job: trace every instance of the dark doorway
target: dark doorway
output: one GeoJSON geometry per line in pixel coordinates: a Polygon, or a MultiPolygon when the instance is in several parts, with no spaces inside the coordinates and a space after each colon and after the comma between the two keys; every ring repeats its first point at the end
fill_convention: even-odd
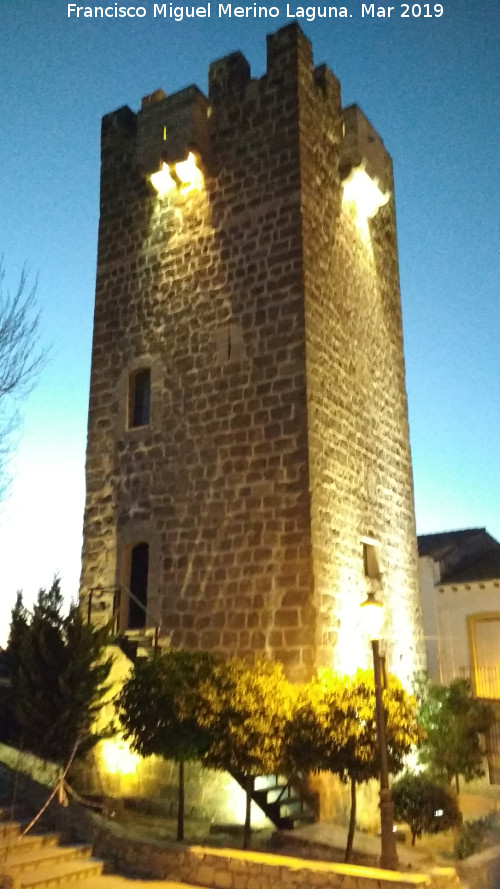
{"type": "Polygon", "coordinates": [[[149,545],[145,543],[140,543],[132,549],[130,557],[130,575],[129,590],[134,598],[130,597],[129,601],[128,618],[128,629],[138,629],[146,626],[146,615],[149,561],[149,545]]]}

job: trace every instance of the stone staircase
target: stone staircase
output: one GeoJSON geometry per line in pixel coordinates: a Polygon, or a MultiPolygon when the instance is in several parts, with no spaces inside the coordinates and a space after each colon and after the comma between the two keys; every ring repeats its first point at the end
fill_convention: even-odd
{"type": "MultiPolygon", "coordinates": [[[[269,820],[280,830],[292,830],[300,824],[311,823],[316,819],[313,812],[301,791],[300,782],[288,779],[280,775],[272,775],[258,777],[254,779],[251,791],[251,798],[261,809],[269,820]]],[[[243,790],[246,790],[246,777],[236,772],[231,772],[232,777],[239,783],[243,790]]]]}
{"type": "Polygon", "coordinates": [[[138,658],[149,657],[155,650],[164,650],[170,647],[171,633],[163,634],[160,625],[148,611],[145,605],[124,585],[118,585],[110,587],[97,587],[87,592],[82,601],[82,606],[86,611],[87,621],[98,627],[109,627],[116,643],[131,661],[135,662],[138,658]],[[128,608],[132,602],[139,610],[141,626],[135,628],[128,626],[128,608]]]}
{"type": "Polygon", "coordinates": [[[22,836],[22,827],[20,823],[7,820],[9,816],[8,811],[0,809],[0,887],[9,889],[66,889],[70,884],[81,889],[206,889],[203,886],[168,880],[144,880],[111,874],[103,874],[103,862],[92,857],[90,845],[61,845],[59,835],[55,833],[33,834],[22,836]]]}
{"type": "Polygon", "coordinates": [[[0,823],[0,881],[3,874],[10,878],[12,886],[16,889],[52,889],[56,887],[65,887],[70,883],[77,882],[83,887],[88,887],[87,880],[100,877],[102,873],[103,863],[91,858],[91,848],[87,846],[60,846],[58,834],[32,834],[22,837],[20,823],[6,822],[0,823]]]}
{"type": "Polygon", "coordinates": [[[164,651],[170,647],[170,635],[161,635],[158,628],[153,627],[137,629],[128,629],[121,635],[117,636],[116,643],[127,657],[134,663],[139,659],[149,657],[157,650],[164,651]]]}

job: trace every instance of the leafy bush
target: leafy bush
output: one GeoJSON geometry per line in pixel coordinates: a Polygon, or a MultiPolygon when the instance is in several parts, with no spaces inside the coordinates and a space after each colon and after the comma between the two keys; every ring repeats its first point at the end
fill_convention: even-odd
{"type": "Polygon", "coordinates": [[[500,814],[496,811],[472,821],[464,822],[460,829],[460,833],[454,847],[454,854],[456,858],[461,860],[479,852],[489,844],[491,833],[500,832],[500,814]]]}
{"type": "Polygon", "coordinates": [[[417,681],[416,694],[419,701],[419,709],[418,718],[425,735],[420,745],[420,761],[432,776],[445,783],[449,783],[454,779],[457,796],[460,790],[459,777],[463,776],[465,782],[484,775],[483,764],[484,753],[481,736],[491,725],[495,718],[495,713],[492,706],[473,697],[469,681],[462,679],[456,679],[448,686],[434,685],[420,676],[417,681]]]}
{"type": "Polygon", "coordinates": [[[394,783],[392,790],[395,820],[404,822],[409,825],[412,835],[412,845],[414,845],[416,837],[421,837],[422,833],[435,834],[460,824],[461,816],[456,799],[450,792],[440,785],[435,783],[424,774],[416,774],[408,773],[394,783]]]}

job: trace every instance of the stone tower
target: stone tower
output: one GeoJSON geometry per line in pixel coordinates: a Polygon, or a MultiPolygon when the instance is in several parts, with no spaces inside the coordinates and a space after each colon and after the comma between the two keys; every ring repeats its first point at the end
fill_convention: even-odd
{"type": "Polygon", "coordinates": [[[138,114],[124,106],[103,118],[100,218],[86,472],[87,480],[81,595],[94,619],[113,608],[122,631],[158,626],[175,646],[281,659],[292,678],[305,678],[315,666],[330,665],[346,673],[369,662],[369,646],[360,629],[360,604],[372,588],[386,605],[384,634],[389,667],[405,680],[423,663],[411,467],[407,415],[391,159],[378,135],[357,106],[342,110],[338,80],[325,65],[314,68],[310,43],[295,24],[268,37],[267,73],[251,80],[249,64],[239,52],[210,65],[208,99],[194,86],[167,97],[161,90],[144,99],[138,114]]]}

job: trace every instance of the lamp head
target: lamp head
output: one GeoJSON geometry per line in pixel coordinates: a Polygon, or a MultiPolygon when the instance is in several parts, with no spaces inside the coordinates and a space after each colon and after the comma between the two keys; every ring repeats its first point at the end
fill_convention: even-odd
{"type": "Polygon", "coordinates": [[[361,603],[363,625],[371,641],[380,639],[383,619],[383,607],[382,603],[376,600],[374,592],[369,592],[366,600],[361,603]]]}

